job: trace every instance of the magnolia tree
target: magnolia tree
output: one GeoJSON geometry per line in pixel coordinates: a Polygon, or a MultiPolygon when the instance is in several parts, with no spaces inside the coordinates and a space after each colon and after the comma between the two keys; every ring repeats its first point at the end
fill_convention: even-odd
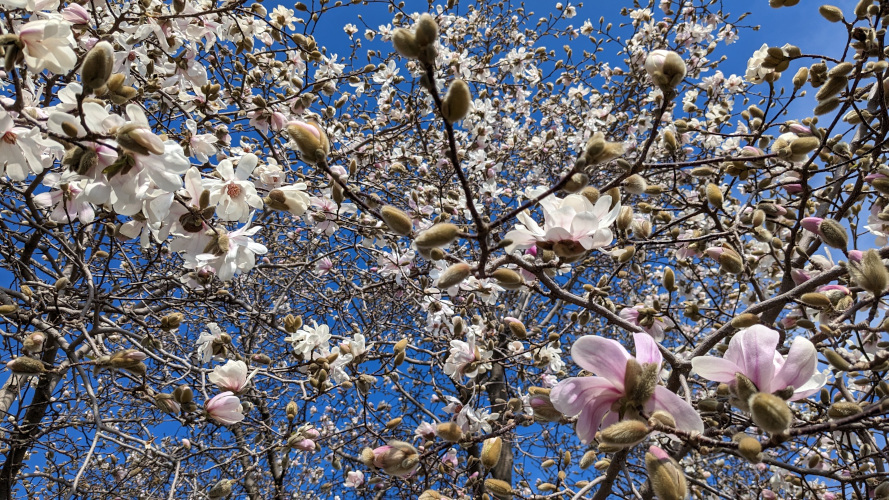
{"type": "Polygon", "coordinates": [[[3,70],[0,74],[0,152],[3,357],[0,492],[1,498],[473,498],[888,498],[886,424],[889,360],[884,295],[889,287],[889,168],[884,147],[889,126],[884,40],[889,4],[867,0],[841,8],[771,0],[771,6],[826,18],[841,58],[808,53],[805,46],[763,47],[751,55],[743,77],[720,72],[725,45],[750,33],[716,1],[664,0],[624,10],[616,25],[579,20],[583,5],[557,4],[540,14],[505,2],[431,4],[422,15],[394,2],[321,2],[270,7],[244,0],[105,1],[1,0],[3,70]],[[373,9],[384,25],[343,24],[373,9]],[[344,39],[345,57],[325,48],[344,39]]]}

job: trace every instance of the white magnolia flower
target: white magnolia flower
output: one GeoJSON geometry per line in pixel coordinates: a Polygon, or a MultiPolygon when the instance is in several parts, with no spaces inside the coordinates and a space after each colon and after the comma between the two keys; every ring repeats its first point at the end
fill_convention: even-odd
{"type": "Polygon", "coordinates": [[[42,162],[35,152],[40,149],[38,143],[39,131],[36,127],[32,129],[15,126],[12,116],[0,108],[0,176],[7,175],[11,180],[22,181],[32,172],[39,173],[43,171],[42,162]]]}
{"type": "Polygon", "coordinates": [[[188,119],[185,124],[189,134],[189,141],[190,151],[200,163],[206,163],[210,156],[216,155],[217,149],[214,145],[219,139],[213,134],[197,134],[197,125],[194,120],[188,119]]]}
{"type": "Polygon", "coordinates": [[[467,341],[456,340],[451,340],[450,355],[445,363],[444,369],[444,373],[450,376],[455,380],[465,377],[474,378],[481,373],[485,372],[491,368],[490,360],[493,353],[480,347],[476,343],[476,332],[471,329],[467,334],[467,341]]]}
{"type": "Polygon", "coordinates": [[[234,169],[231,159],[225,159],[218,164],[216,170],[222,179],[206,179],[203,184],[210,192],[210,205],[216,205],[216,214],[221,220],[245,222],[250,215],[251,207],[257,209],[262,208],[263,204],[262,199],[257,193],[255,185],[249,179],[258,162],[258,157],[252,153],[248,153],[240,158],[237,169],[234,169]]]}
{"type": "Polygon", "coordinates": [[[228,391],[238,394],[245,390],[250,380],[259,370],[255,370],[248,377],[248,369],[246,363],[243,361],[228,360],[225,365],[218,366],[209,374],[208,379],[219,388],[228,391]]]}
{"type": "Polygon", "coordinates": [[[82,185],[76,182],[70,182],[74,176],[69,173],[61,175],[49,172],[43,180],[43,184],[55,189],[35,195],[33,199],[35,205],[42,208],[53,207],[49,219],[60,224],[67,224],[79,219],[81,223],[87,224],[93,221],[95,216],[94,208],[81,196],[83,191],[82,185]]]}
{"type": "Polygon", "coordinates": [[[197,351],[200,357],[201,362],[205,363],[209,361],[213,358],[214,348],[214,344],[221,344],[223,332],[215,322],[212,322],[207,324],[208,331],[201,332],[201,333],[196,343],[197,347],[197,351]]]}
{"type": "Polygon", "coordinates": [[[293,344],[294,351],[305,359],[311,359],[312,353],[316,348],[326,353],[329,349],[329,340],[331,337],[328,325],[324,324],[319,325],[316,321],[313,320],[313,326],[304,325],[300,330],[296,332],[286,339],[293,344]]]}
{"type": "Polygon", "coordinates": [[[69,72],[76,66],[77,58],[73,49],[74,39],[70,23],[56,19],[42,19],[29,22],[22,26],[18,31],[18,35],[23,47],[24,61],[33,72],[38,73],[46,69],[57,74],[63,74],[69,72]]]}
{"type": "Polygon", "coordinates": [[[205,253],[197,256],[197,261],[202,261],[215,269],[220,280],[225,281],[231,280],[235,274],[246,272],[255,267],[255,254],[263,255],[269,250],[263,245],[255,242],[250,237],[260,230],[261,226],[251,227],[251,221],[237,230],[223,236],[225,243],[218,245],[222,254],[205,253]]]}
{"type": "MultiPolygon", "coordinates": [[[[510,252],[514,249],[527,249],[540,242],[551,246],[559,257],[576,257],[589,250],[607,245],[613,240],[613,234],[609,227],[616,219],[621,207],[619,202],[611,209],[612,198],[608,195],[601,196],[595,205],[582,195],[572,194],[563,199],[548,197],[540,202],[546,220],[542,229],[527,212],[520,213],[517,217],[521,223],[505,236],[513,242],[506,250],[510,252]]],[[[544,188],[536,188],[528,191],[528,198],[534,198],[543,192],[544,188]]]]}

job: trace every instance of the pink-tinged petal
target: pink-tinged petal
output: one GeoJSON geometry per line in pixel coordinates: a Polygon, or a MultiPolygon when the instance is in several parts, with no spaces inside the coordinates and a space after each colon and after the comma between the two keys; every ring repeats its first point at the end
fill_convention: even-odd
{"type": "Polygon", "coordinates": [[[580,440],[585,444],[590,443],[593,439],[601,424],[604,416],[611,410],[611,406],[619,399],[619,396],[612,396],[606,397],[604,396],[590,402],[590,405],[579,415],[576,425],[576,431],[580,440]]]}
{"type": "Polygon", "coordinates": [[[575,216],[571,224],[571,233],[577,238],[586,236],[595,231],[600,225],[599,219],[594,214],[587,212],[581,212],[575,216]]]}
{"type": "Polygon", "coordinates": [[[800,223],[803,228],[815,234],[819,234],[819,228],[821,223],[824,219],[817,217],[807,217],[802,219],[800,223]]]}
{"type": "Polygon", "coordinates": [[[820,389],[827,383],[827,377],[821,373],[817,373],[809,379],[806,383],[796,389],[790,399],[791,401],[795,401],[807,398],[820,391],[820,389]]]}
{"type": "Polygon", "coordinates": [[[596,336],[584,336],[577,340],[571,348],[571,355],[576,364],[594,374],[609,380],[622,390],[627,360],[631,357],[624,347],[617,341],[596,336]]]}
{"type": "Polygon", "coordinates": [[[771,390],[780,390],[788,386],[794,387],[795,389],[801,387],[812,378],[817,368],[817,352],[813,344],[808,340],[798,336],[794,340],[782,368],[775,375],[774,380],[771,386],[771,390]]]}
{"type": "Polygon", "coordinates": [[[550,395],[550,400],[556,410],[565,415],[571,417],[579,414],[601,397],[608,397],[619,398],[621,394],[620,390],[610,381],[601,377],[572,377],[559,382],[553,389],[550,395]]]}
{"type": "Polygon", "coordinates": [[[651,400],[646,405],[646,409],[652,411],[660,410],[669,413],[674,419],[676,423],[676,427],[681,430],[704,432],[704,427],[703,422],[700,416],[692,406],[679,396],[663,386],[657,386],[651,400]]]}
{"type": "Polygon", "coordinates": [[[713,356],[701,356],[691,359],[693,371],[705,379],[717,382],[730,383],[735,380],[735,374],[741,371],[741,368],[731,361],[713,356]]]}
{"type": "Polygon", "coordinates": [[[646,333],[634,333],[635,353],[636,360],[640,363],[651,363],[660,366],[663,360],[662,355],[654,338],[650,335],[646,333]]]}
{"type": "Polygon", "coordinates": [[[775,350],[779,339],[778,332],[762,325],[755,325],[739,332],[732,338],[724,358],[736,364],[741,368],[741,372],[751,380],[758,388],[769,387],[773,378],[775,368],[773,362],[775,350]]]}
{"type": "Polygon", "coordinates": [[[556,242],[566,240],[574,240],[573,236],[566,228],[562,227],[554,227],[548,230],[547,230],[544,237],[547,241],[556,242]]]}

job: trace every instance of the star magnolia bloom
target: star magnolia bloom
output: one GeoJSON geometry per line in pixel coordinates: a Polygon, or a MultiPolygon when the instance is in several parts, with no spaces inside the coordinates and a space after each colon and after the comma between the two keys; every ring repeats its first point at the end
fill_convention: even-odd
{"type": "Polygon", "coordinates": [[[241,411],[241,404],[239,398],[229,391],[227,391],[215,396],[205,403],[205,409],[209,417],[221,424],[226,425],[232,425],[240,422],[245,418],[241,411]]]}
{"type": "Polygon", "coordinates": [[[39,149],[38,140],[40,130],[14,126],[14,121],[11,115],[0,109],[0,156],[3,160],[0,164],[0,176],[6,175],[10,178],[17,181],[25,180],[31,172],[39,173],[43,171],[43,166],[38,153],[39,149]]]}
{"type": "Polygon", "coordinates": [[[257,209],[263,206],[262,198],[257,194],[255,185],[249,179],[258,163],[258,157],[250,152],[239,159],[237,169],[233,168],[232,161],[228,159],[221,161],[216,169],[222,180],[210,179],[204,179],[204,185],[210,192],[210,205],[216,205],[216,214],[221,220],[245,222],[249,217],[251,212],[251,207],[257,209]]]}
{"type": "Polygon", "coordinates": [[[776,351],[779,339],[779,332],[761,325],[756,325],[740,331],[733,336],[723,358],[704,356],[692,359],[692,366],[694,371],[708,380],[730,384],[735,384],[735,373],[741,373],[753,382],[760,392],[771,393],[790,387],[795,389],[789,400],[794,401],[806,398],[819,391],[826,381],[826,377],[817,371],[817,352],[813,344],[807,339],[800,337],[795,338],[786,357],[776,351]]]}
{"type": "Polygon", "coordinates": [[[665,331],[675,326],[674,322],[670,319],[665,317],[654,316],[654,311],[642,305],[638,305],[631,308],[624,308],[619,312],[620,317],[627,320],[641,328],[659,342],[663,340],[665,336],[665,331]]]}
{"type": "MultiPolygon", "coordinates": [[[[653,364],[660,368],[663,359],[656,343],[648,333],[635,333],[636,358],[632,357],[620,343],[614,340],[596,336],[585,336],[577,340],[572,347],[571,354],[576,364],[597,376],[569,378],[558,383],[553,389],[550,395],[553,406],[567,416],[579,415],[576,426],[578,437],[585,443],[591,442],[600,425],[606,427],[620,420],[622,416],[616,411],[622,400],[627,397],[625,382],[628,361],[633,360],[641,365],[653,364]]],[[[647,414],[661,409],[675,418],[677,428],[682,430],[703,432],[704,428],[702,420],[694,408],[679,396],[663,386],[656,385],[652,394],[642,407],[647,414]]]]}
{"type": "Polygon", "coordinates": [[[258,370],[254,370],[248,377],[248,369],[246,363],[239,360],[237,361],[229,360],[225,365],[217,366],[208,377],[210,381],[220,388],[237,394],[243,392],[247,386],[251,378],[256,374],[258,370]]]}
{"type": "MultiPolygon", "coordinates": [[[[539,242],[551,244],[555,252],[563,257],[571,257],[580,255],[589,250],[607,245],[612,241],[613,235],[609,227],[616,219],[622,206],[619,202],[609,210],[612,202],[611,196],[603,195],[594,205],[585,196],[573,194],[563,199],[549,197],[540,202],[545,221],[542,229],[525,210],[516,217],[522,222],[505,236],[514,242],[507,247],[507,251],[530,248],[539,242]]],[[[542,187],[527,192],[529,197],[534,198],[544,191],[542,187]]]]}
{"type": "Polygon", "coordinates": [[[24,58],[27,65],[33,72],[38,73],[46,69],[57,74],[65,74],[76,66],[77,58],[73,49],[74,39],[71,26],[68,22],[55,19],[45,19],[32,21],[22,26],[18,33],[19,38],[23,46],[24,58]]]}
{"type": "Polygon", "coordinates": [[[218,276],[222,281],[229,281],[239,272],[247,272],[255,266],[255,254],[264,255],[268,250],[264,245],[254,242],[252,238],[262,227],[251,227],[250,221],[246,225],[228,234],[228,251],[221,255],[209,254],[202,254],[197,256],[198,260],[206,260],[206,264],[217,270],[218,276]]]}

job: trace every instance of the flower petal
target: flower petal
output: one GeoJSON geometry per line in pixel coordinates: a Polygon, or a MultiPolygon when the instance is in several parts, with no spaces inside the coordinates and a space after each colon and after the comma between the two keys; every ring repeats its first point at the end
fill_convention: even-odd
{"type": "Polygon", "coordinates": [[[617,341],[596,336],[585,336],[577,339],[571,349],[571,355],[577,365],[595,374],[609,380],[622,390],[627,360],[631,357],[624,347],[617,341]]]}
{"type": "Polygon", "coordinates": [[[610,381],[601,377],[572,377],[559,382],[552,390],[550,397],[553,407],[561,413],[568,416],[576,416],[586,409],[605,394],[616,398],[620,397],[620,390],[610,381]]]}
{"type": "Polygon", "coordinates": [[[634,333],[635,353],[636,360],[640,363],[651,363],[660,366],[663,360],[662,354],[660,352],[654,338],[650,335],[646,333],[634,333]]]}
{"type": "Polygon", "coordinates": [[[735,380],[735,374],[742,370],[734,363],[726,359],[710,356],[701,356],[691,359],[693,371],[705,379],[717,382],[730,383],[735,380]]]}
{"type": "Polygon", "coordinates": [[[589,443],[594,439],[595,435],[601,424],[604,416],[611,410],[611,406],[619,399],[619,396],[603,396],[592,401],[580,415],[576,424],[576,431],[580,440],[585,444],[589,443]]]}
{"type": "Polygon", "coordinates": [[[788,386],[796,388],[804,386],[815,373],[817,368],[817,352],[814,346],[809,340],[802,337],[796,337],[793,342],[783,366],[775,375],[769,391],[780,390],[788,386]]]}
{"type": "Polygon", "coordinates": [[[692,406],[679,396],[663,386],[657,386],[653,396],[646,406],[646,409],[665,411],[673,417],[676,423],[676,427],[681,430],[704,432],[704,427],[703,422],[700,416],[692,406]]]}
{"type": "Polygon", "coordinates": [[[751,380],[757,387],[763,390],[771,385],[775,369],[773,361],[776,348],[779,338],[778,332],[762,325],[755,325],[739,332],[732,338],[724,358],[734,363],[741,368],[741,372],[751,380]]]}

